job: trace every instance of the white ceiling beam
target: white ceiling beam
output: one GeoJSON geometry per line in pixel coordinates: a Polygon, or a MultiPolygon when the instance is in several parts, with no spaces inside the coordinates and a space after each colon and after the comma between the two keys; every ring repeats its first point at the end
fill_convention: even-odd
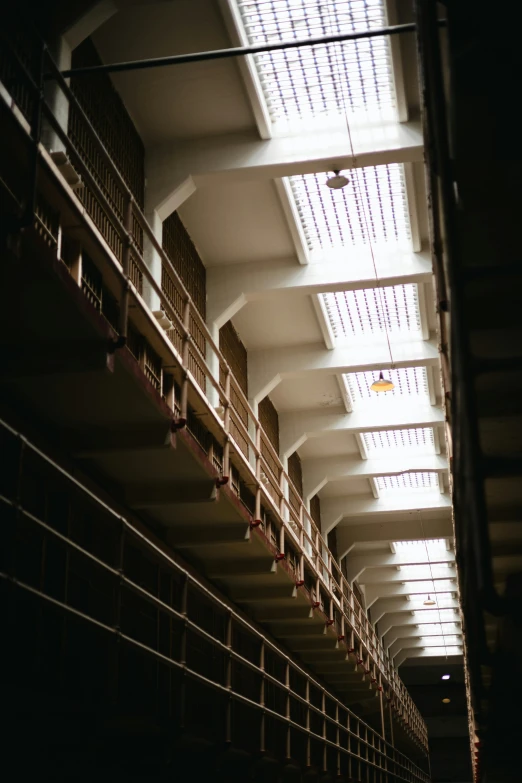
{"type": "MultiPolygon", "coordinates": [[[[388,567],[393,568],[403,565],[425,565],[425,558],[420,557],[417,552],[407,552],[394,554],[385,552],[374,553],[367,552],[348,557],[346,562],[347,568],[347,577],[349,581],[357,580],[364,584],[365,580],[359,576],[367,569],[388,567]]],[[[455,554],[451,551],[440,551],[430,559],[431,564],[444,563],[454,563],[455,554]]],[[[374,504],[380,502],[373,500],[374,504]]],[[[448,502],[448,508],[452,507],[448,502]]]]}
{"type": "Polygon", "coordinates": [[[118,11],[119,3],[112,0],[102,0],[94,4],[65,31],[64,37],[71,50],[75,48],[94,32],[118,11]]]}
{"type": "MultiPolygon", "coordinates": [[[[282,456],[288,457],[308,439],[329,433],[341,431],[353,433],[396,429],[443,426],[445,418],[442,408],[426,404],[412,403],[399,408],[386,405],[378,406],[373,410],[347,412],[343,410],[336,412],[329,410],[316,410],[282,413],[279,418],[280,452],[282,456]]],[[[327,353],[335,353],[336,349],[327,353]]]]}
{"type": "MultiPolygon", "coordinates": [[[[423,536],[431,539],[448,537],[453,535],[453,524],[449,512],[446,518],[423,520],[422,530],[417,518],[404,519],[400,521],[384,521],[380,523],[370,522],[354,525],[344,525],[338,526],[336,532],[338,557],[342,558],[349,554],[357,543],[372,542],[383,542],[416,540],[423,536]]],[[[327,504],[328,499],[321,502],[321,511],[323,517],[323,505],[327,504]]],[[[386,499],[382,496],[377,499],[379,503],[386,499]]],[[[328,505],[328,515],[333,507],[328,505]]],[[[448,503],[447,508],[452,507],[448,503]]],[[[417,495],[417,504],[419,500],[417,495]]]]}
{"type": "MultiPolygon", "coordinates": [[[[371,614],[373,624],[377,623],[387,614],[393,614],[410,613],[414,610],[431,611],[438,617],[440,622],[439,608],[437,606],[431,607],[415,606],[412,601],[400,599],[379,599],[372,607],[371,614]]],[[[454,598],[445,600],[444,609],[453,609],[458,610],[459,606],[458,599],[454,598]]]]}
{"type": "MultiPolygon", "coordinates": [[[[371,370],[377,371],[391,368],[390,353],[386,339],[378,344],[368,345],[337,346],[329,351],[325,351],[323,343],[261,350],[249,352],[248,363],[248,376],[249,396],[259,402],[277,386],[285,378],[305,378],[312,373],[328,375],[371,370]]],[[[393,357],[393,364],[395,368],[433,365],[438,366],[439,356],[436,338],[428,340],[413,340],[409,342],[398,342],[390,341],[393,357]]]]}
{"type": "MultiPolygon", "coordinates": [[[[431,618],[427,620],[425,619],[419,620],[419,617],[412,614],[402,612],[395,614],[389,613],[384,616],[379,626],[379,633],[382,639],[391,638],[392,634],[398,633],[396,629],[404,628],[404,626],[415,627],[420,624],[425,625],[436,625],[440,624],[440,618],[437,612],[431,614],[431,618]]],[[[443,622],[454,622],[460,624],[460,616],[458,612],[454,613],[454,621],[443,620],[443,622]]]]}
{"type": "MultiPolygon", "coordinates": [[[[417,639],[422,637],[437,636],[441,635],[440,631],[437,627],[441,623],[433,623],[427,628],[418,629],[417,625],[403,626],[398,625],[391,628],[383,638],[382,640],[384,648],[389,648],[393,643],[399,639],[405,640],[410,639],[417,639]]],[[[462,628],[459,622],[455,629],[444,628],[445,623],[443,621],[442,626],[446,634],[450,635],[462,635],[462,628]]]]}
{"type": "MultiPolygon", "coordinates": [[[[419,648],[415,649],[408,648],[401,651],[395,659],[394,662],[395,667],[398,667],[404,663],[409,658],[421,658],[435,657],[429,650],[419,648]]],[[[463,654],[462,649],[458,649],[453,647],[448,647],[447,656],[453,658],[457,661],[463,654]]],[[[440,658],[440,653],[436,656],[440,658]]]]}
{"type": "Polygon", "coordinates": [[[429,455],[406,454],[403,456],[398,453],[387,457],[362,459],[357,456],[340,456],[311,460],[302,461],[303,491],[304,498],[306,502],[323,488],[327,483],[332,482],[359,479],[367,479],[378,476],[389,476],[412,472],[421,472],[425,471],[441,473],[448,471],[448,462],[446,456],[437,454],[429,455]]]}
{"type": "MultiPolygon", "coordinates": [[[[420,638],[413,638],[411,639],[398,639],[393,643],[389,649],[389,654],[393,659],[399,653],[406,648],[410,650],[415,649],[424,649],[429,652],[431,646],[438,648],[445,646],[447,648],[462,647],[462,638],[456,643],[436,644],[420,638]]],[[[437,653],[439,656],[440,652],[437,653]]]]}
{"type": "MultiPolygon", "coordinates": [[[[148,190],[154,202],[154,208],[160,210],[163,203],[169,200],[172,182],[192,176],[198,188],[210,185],[259,179],[273,179],[300,174],[326,172],[335,169],[353,169],[353,161],[346,129],[334,130],[322,130],[261,140],[257,131],[237,133],[186,141],[176,140],[150,148],[147,153],[146,168],[148,190]]],[[[423,140],[420,122],[401,123],[390,121],[379,125],[354,126],[351,130],[357,168],[393,163],[423,162],[423,140]]]]}
{"type": "MultiPolygon", "coordinates": [[[[391,585],[400,584],[405,581],[405,577],[404,572],[390,568],[373,568],[365,571],[357,580],[360,585],[364,585],[366,590],[370,589],[376,585],[391,585]]],[[[457,575],[455,565],[447,566],[448,565],[438,566],[432,564],[430,578],[432,573],[434,579],[455,579],[457,575]]],[[[408,582],[421,581],[426,581],[426,577],[421,577],[414,579],[408,575],[408,582]]]]}
{"type": "MultiPolygon", "coordinates": [[[[371,526],[370,517],[376,518],[394,512],[402,512],[406,514],[411,511],[420,512],[430,511],[434,509],[451,509],[451,502],[449,496],[435,492],[429,493],[408,494],[392,493],[383,495],[379,498],[362,495],[350,495],[322,498],[321,505],[322,533],[327,534],[344,519],[363,516],[369,520],[367,524],[371,526]]],[[[411,529],[412,541],[419,537],[419,520],[413,520],[411,529]]],[[[349,526],[340,525],[337,533],[344,542],[344,528],[349,526]]],[[[347,551],[339,548],[339,557],[344,557],[347,551]]],[[[439,536],[429,536],[425,528],[425,537],[435,538],[439,536]]],[[[376,540],[386,539],[385,534],[376,540]]],[[[348,540],[351,533],[346,533],[348,540]]]]}
{"type": "MultiPolygon", "coordinates": [[[[309,259],[303,245],[303,239],[300,235],[294,240],[300,264],[296,264],[295,258],[253,263],[243,263],[212,267],[207,270],[207,321],[217,322],[220,327],[236,314],[247,302],[279,297],[283,305],[289,297],[376,287],[376,278],[370,250],[366,247],[355,250],[335,251],[324,254],[322,258],[309,259]]],[[[375,258],[380,287],[403,284],[432,282],[432,265],[430,255],[427,251],[415,253],[390,249],[384,253],[377,252],[375,258]]]]}
{"type": "Polygon", "coordinates": [[[445,584],[449,578],[447,576],[445,580],[439,579],[431,579],[428,566],[427,567],[427,575],[423,582],[416,582],[404,584],[398,583],[383,583],[365,587],[366,606],[371,607],[375,602],[381,598],[397,598],[415,595],[424,594],[428,592],[435,595],[442,592],[449,592],[458,590],[455,582],[450,589],[445,584]],[[426,582],[431,586],[427,592],[425,586],[426,582]],[[420,587],[414,587],[417,583],[420,587]]]}
{"type": "MultiPolygon", "coordinates": [[[[256,122],[259,134],[262,139],[270,139],[272,134],[271,120],[253,56],[237,57],[236,63],[241,75],[256,122]]],[[[239,10],[236,4],[230,0],[218,0],[218,5],[230,38],[232,46],[249,46],[249,41],[242,24],[239,10]]]]}

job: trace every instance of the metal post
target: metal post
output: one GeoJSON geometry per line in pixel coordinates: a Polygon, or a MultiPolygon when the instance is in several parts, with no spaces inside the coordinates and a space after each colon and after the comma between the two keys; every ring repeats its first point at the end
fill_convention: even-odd
{"type": "MultiPolygon", "coordinates": [[[[181,593],[181,604],[180,609],[181,613],[185,619],[184,619],[181,631],[180,652],[180,662],[185,668],[187,661],[187,616],[188,594],[188,576],[183,574],[181,593]]],[[[185,723],[186,684],[186,678],[184,668],[181,675],[179,706],[179,727],[183,730],[185,723]]]]}
{"type": "Polygon", "coordinates": [[[124,224],[125,236],[123,242],[122,265],[123,276],[120,307],[119,324],[119,333],[118,348],[126,344],[128,335],[128,317],[130,290],[130,267],[132,240],[133,197],[127,192],[127,199],[125,207],[124,224]]]}
{"type": "MultiPolygon", "coordinates": [[[[260,706],[264,709],[265,703],[265,645],[262,640],[260,651],[260,667],[261,673],[260,700],[260,706]]],[[[266,737],[266,713],[262,708],[260,724],[260,752],[265,753],[266,737]]]]}
{"type": "Polygon", "coordinates": [[[385,718],[384,713],[383,694],[382,689],[379,693],[380,704],[381,726],[381,735],[384,740],[386,740],[385,718]]]}
{"type": "Polygon", "coordinates": [[[32,225],[36,210],[37,202],[38,169],[39,155],[39,147],[42,125],[42,112],[44,100],[44,66],[47,49],[46,44],[42,41],[40,45],[41,47],[38,53],[35,57],[35,62],[37,73],[37,87],[34,106],[33,115],[31,119],[31,134],[33,142],[33,146],[31,152],[31,188],[22,219],[21,228],[26,229],[32,225]]]}
{"type": "Polygon", "coordinates": [[[179,426],[181,427],[186,424],[188,416],[188,377],[189,355],[189,349],[191,337],[190,334],[190,300],[188,297],[185,301],[183,311],[183,327],[184,331],[182,349],[182,377],[180,408],[180,417],[179,426]]]}
{"type": "Polygon", "coordinates": [[[231,370],[227,365],[225,380],[225,388],[224,392],[225,396],[224,405],[224,420],[225,440],[223,452],[223,478],[229,477],[230,473],[230,403],[231,381],[231,370]]]}
{"type": "Polygon", "coordinates": [[[286,704],[285,714],[287,720],[286,733],[286,743],[285,745],[286,759],[291,759],[291,725],[290,727],[291,712],[290,697],[291,699],[290,680],[290,665],[287,660],[285,671],[286,704]]]}
{"type": "MultiPolygon", "coordinates": [[[[232,658],[231,654],[232,648],[232,615],[230,612],[227,617],[226,626],[226,635],[225,642],[229,651],[226,663],[225,685],[229,692],[232,690],[232,658]]],[[[229,694],[227,699],[226,706],[225,742],[231,744],[232,740],[232,700],[229,694]]]]}

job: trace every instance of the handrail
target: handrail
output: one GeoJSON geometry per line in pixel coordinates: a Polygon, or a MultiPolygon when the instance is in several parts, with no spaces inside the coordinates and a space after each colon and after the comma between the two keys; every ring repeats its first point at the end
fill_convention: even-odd
{"type": "MultiPolygon", "coordinates": [[[[141,543],[151,553],[177,572],[225,614],[260,639],[265,648],[276,654],[294,671],[319,690],[324,690],[322,685],[292,657],[282,650],[230,602],[218,595],[166,550],[142,531],[132,520],[121,514],[25,436],[1,419],[0,426],[20,442],[19,464],[30,450],[74,487],[82,495],[92,501],[133,538],[141,543]]],[[[259,673],[268,681],[285,690],[291,690],[288,682],[283,683],[255,662],[247,659],[201,627],[185,614],[165,603],[128,577],[123,571],[110,565],[42,520],[25,508],[18,497],[10,499],[0,494],[0,503],[16,507],[19,513],[99,567],[120,580],[127,587],[157,607],[187,624],[198,635],[210,641],[250,669],[259,673]]],[[[401,769],[428,783],[428,776],[423,770],[394,748],[393,744],[379,736],[379,740],[388,751],[389,760],[394,760],[401,769]]],[[[291,696],[333,726],[346,729],[338,720],[293,690],[291,696]]],[[[328,698],[333,701],[337,709],[342,710],[375,739],[377,731],[354,713],[332,694],[328,691],[328,698]]],[[[358,737],[362,743],[374,748],[367,738],[358,737]]],[[[75,612],[69,605],[62,607],[75,612]]],[[[23,582],[17,582],[18,586],[23,586],[23,582]]]]}
{"type": "MultiPolygon", "coordinates": [[[[155,236],[143,213],[92,126],[76,98],[47,52],[48,65],[56,72],[59,86],[81,115],[102,153],[104,160],[125,196],[126,206],[123,217],[116,212],[61,126],[46,101],[42,101],[42,111],[67,150],[71,153],[77,168],[99,197],[114,223],[124,247],[132,248],[134,261],[160,299],[162,307],[180,332],[182,339],[181,353],[170,343],[170,352],[182,374],[179,427],[187,422],[189,392],[199,399],[206,398],[206,406],[210,404],[203,389],[199,388],[189,371],[189,347],[194,345],[190,332],[190,317],[196,321],[208,346],[213,350],[226,373],[225,390],[221,389],[200,349],[195,345],[206,383],[216,390],[224,409],[223,421],[216,419],[223,448],[222,472],[224,477],[230,476],[230,450],[232,439],[230,431],[232,403],[230,395],[232,387],[246,410],[253,438],[239,415],[232,416],[233,424],[249,444],[254,468],[247,458],[235,466],[255,488],[255,505],[254,524],[262,524],[263,496],[269,501],[269,513],[275,523],[278,555],[286,555],[288,546],[295,551],[299,560],[297,584],[304,584],[305,571],[309,571],[316,581],[312,594],[317,607],[321,606],[321,592],[325,592],[329,606],[324,608],[328,625],[334,625],[340,642],[346,644],[348,654],[355,654],[356,660],[379,690],[386,689],[389,702],[419,739],[423,747],[427,748],[426,726],[369,621],[366,612],[359,603],[349,582],[340,571],[323,537],[301,499],[296,520],[285,496],[285,488],[293,485],[278,456],[264,432],[248,401],[234,378],[230,369],[170,260],[155,236]],[[184,302],[183,315],[178,314],[151,273],[132,235],[129,214],[134,217],[167,268],[184,302]],[[261,453],[262,437],[278,470],[279,486],[276,490],[278,507],[261,482],[261,473],[271,469],[261,453]],[[297,529],[297,534],[290,524],[290,519],[297,529]]],[[[133,297],[140,308],[147,310],[147,306],[130,281],[128,263],[124,257],[123,267],[116,270],[121,282],[120,337],[126,338],[127,332],[129,296],[133,297]]],[[[154,324],[164,343],[165,335],[159,324],[154,324]]],[[[117,347],[124,344],[125,339],[117,341],[117,347]]],[[[78,199],[71,191],[70,198],[78,199]]]]}

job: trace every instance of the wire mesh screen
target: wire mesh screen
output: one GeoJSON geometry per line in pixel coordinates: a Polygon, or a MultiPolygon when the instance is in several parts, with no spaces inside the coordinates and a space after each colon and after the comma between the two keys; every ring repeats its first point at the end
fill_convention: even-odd
{"type": "Polygon", "coordinates": [[[435,449],[433,429],[429,427],[424,428],[412,428],[396,430],[388,430],[363,433],[362,436],[368,455],[377,456],[383,453],[392,453],[396,451],[413,451],[430,453],[434,453],[435,449]]]}
{"type": "MultiPolygon", "coordinates": [[[[254,58],[268,108],[273,121],[299,121],[321,117],[331,118],[336,115],[365,113],[374,116],[396,116],[396,104],[390,48],[387,37],[303,47],[259,54],[254,58]]],[[[383,0],[257,0],[236,0],[248,41],[252,44],[284,42],[361,31],[383,27],[386,23],[386,14],[383,0]]]]}
{"type": "Polygon", "coordinates": [[[359,245],[378,245],[394,243],[409,248],[411,244],[411,232],[403,165],[398,163],[352,169],[349,184],[343,189],[333,190],[325,186],[326,175],[317,173],[292,176],[289,181],[310,251],[330,250],[359,245]]]}
{"type": "Polygon", "coordinates": [[[378,403],[384,399],[395,397],[400,397],[428,403],[430,398],[427,371],[426,367],[407,367],[387,370],[385,374],[394,384],[395,388],[387,392],[375,393],[370,388],[373,382],[377,380],[379,373],[369,371],[346,374],[343,376],[352,401],[354,405],[368,403],[378,403]]]}
{"type": "Polygon", "coordinates": [[[395,338],[422,339],[422,330],[418,298],[418,289],[416,283],[378,288],[374,288],[322,294],[335,338],[346,339],[362,337],[367,338],[391,335],[395,338]]]}
{"type": "Polygon", "coordinates": [[[377,487],[380,491],[397,491],[420,490],[432,491],[439,488],[438,474],[429,472],[414,472],[393,476],[382,476],[375,479],[377,487]]]}

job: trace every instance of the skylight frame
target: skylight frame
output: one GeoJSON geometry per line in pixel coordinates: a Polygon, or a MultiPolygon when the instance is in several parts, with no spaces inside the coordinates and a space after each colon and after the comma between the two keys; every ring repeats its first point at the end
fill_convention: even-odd
{"type": "MultiPolygon", "coordinates": [[[[309,46],[257,54],[253,59],[273,127],[283,126],[288,129],[310,124],[328,127],[345,121],[345,114],[353,120],[360,118],[368,122],[398,119],[397,103],[390,41],[384,36],[356,41],[309,46]]],[[[386,25],[386,6],[384,0],[370,3],[366,0],[334,0],[327,4],[320,0],[279,0],[275,3],[264,0],[234,0],[244,35],[251,45],[298,40],[382,27],[386,25]]]]}
{"type": "Polygon", "coordinates": [[[419,301],[418,287],[416,283],[360,289],[326,293],[322,295],[332,330],[338,344],[346,343],[381,342],[389,337],[395,341],[419,340],[423,338],[423,332],[419,301]]]}
{"type": "Polygon", "coordinates": [[[423,493],[439,492],[439,478],[437,472],[419,471],[407,472],[395,475],[381,476],[376,476],[374,479],[379,493],[389,494],[410,493],[408,492],[423,493]]]}
{"type": "Polygon", "coordinates": [[[405,367],[386,370],[386,376],[391,379],[394,384],[394,390],[377,394],[370,389],[371,385],[377,378],[379,374],[374,371],[368,371],[344,374],[342,376],[352,403],[355,410],[367,406],[381,406],[398,397],[408,404],[414,401],[430,405],[430,394],[427,367],[405,367]]]}
{"type": "Polygon", "coordinates": [[[340,190],[333,190],[325,186],[327,175],[320,173],[294,175],[287,179],[310,253],[317,255],[352,248],[370,247],[375,250],[392,247],[408,251],[412,250],[412,237],[405,171],[400,162],[351,169],[348,186],[340,190]]]}
{"type": "Polygon", "coordinates": [[[436,455],[436,448],[433,427],[420,427],[366,432],[361,434],[368,457],[375,458],[392,453],[424,455],[436,455]]]}

